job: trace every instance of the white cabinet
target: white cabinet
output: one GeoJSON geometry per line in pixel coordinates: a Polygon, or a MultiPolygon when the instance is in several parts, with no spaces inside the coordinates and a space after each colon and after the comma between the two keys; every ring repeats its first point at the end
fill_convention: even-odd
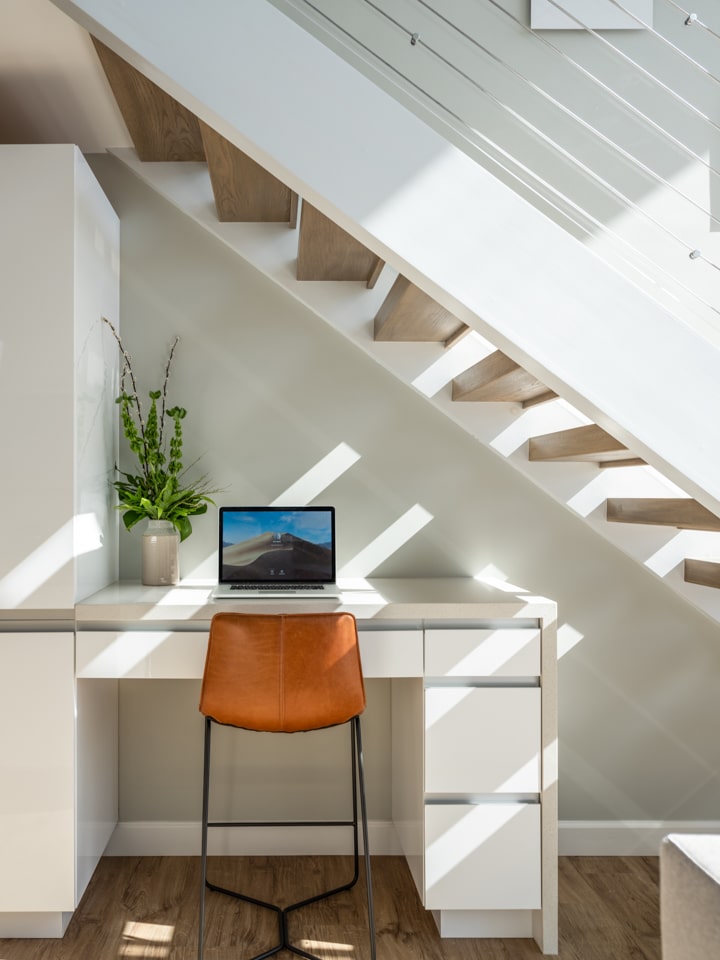
{"type": "Polygon", "coordinates": [[[70,145],[0,145],[0,285],[3,307],[0,407],[12,414],[0,418],[0,445],[3,455],[0,507],[0,610],[64,610],[70,615],[77,600],[117,578],[117,513],[112,509],[111,480],[115,457],[118,418],[114,398],[117,380],[117,348],[100,318],[118,319],[119,220],[77,147],[70,145]]]}
{"type": "Polygon", "coordinates": [[[0,801],[0,903],[6,915],[0,914],[0,937],[27,936],[23,926],[23,912],[33,911],[46,936],[62,935],[62,912],[75,909],[74,849],[75,845],[74,796],[74,671],[73,632],[63,632],[30,633],[18,632],[0,633],[0,752],[2,759],[2,797],[0,801]]]}
{"type": "Polygon", "coordinates": [[[87,690],[77,688],[74,673],[75,601],[117,579],[117,514],[112,508],[111,478],[116,454],[117,424],[117,350],[101,319],[118,320],[119,220],[79,150],[71,145],[0,145],[0,284],[3,299],[2,354],[0,441],[3,457],[0,505],[0,898],[0,937],[60,936],[104,848],[116,818],[116,785],[114,683],[87,690]]]}
{"type": "Polygon", "coordinates": [[[0,632],[0,757],[2,761],[2,793],[0,805],[0,937],[60,937],[86,887],[117,821],[117,681],[104,681],[87,688],[75,683],[73,622],[69,621],[66,629],[35,631],[0,632]]]}
{"type": "Polygon", "coordinates": [[[431,910],[442,936],[535,937],[545,953],[557,952],[557,903],[556,800],[553,761],[555,743],[553,698],[555,666],[554,623],[540,620],[519,624],[513,622],[440,626],[425,624],[423,681],[393,681],[393,817],[402,847],[426,909],[431,910]]]}

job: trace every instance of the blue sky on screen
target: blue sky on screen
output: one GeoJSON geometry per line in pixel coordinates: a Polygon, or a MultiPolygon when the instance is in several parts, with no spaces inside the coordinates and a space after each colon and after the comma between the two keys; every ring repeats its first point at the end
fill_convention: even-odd
{"type": "Polygon", "coordinates": [[[234,513],[225,512],[223,522],[223,540],[227,543],[237,543],[264,533],[289,533],[316,544],[328,544],[331,538],[331,511],[320,510],[300,511],[285,510],[275,511],[250,511],[234,513]]]}

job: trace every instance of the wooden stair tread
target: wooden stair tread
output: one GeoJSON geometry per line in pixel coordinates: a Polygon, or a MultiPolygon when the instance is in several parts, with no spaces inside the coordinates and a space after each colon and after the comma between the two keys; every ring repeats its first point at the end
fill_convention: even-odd
{"type": "Polygon", "coordinates": [[[686,558],[684,562],[684,581],[710,587],[720,588],[720,562],[716,561],[686,558]]]}
{"type": "Polygon", "coordinates": [[[606,501],[607,520],[613,522],[662,525],[686,529],[720,531],[720,518],[696,501],[688,498],[611,498],[606,501]]]}
{"type": "Polygon", "coordinates": [[[219,220],[223,222],[291,222],[293,210],[293,191],[214,129],[203,122],[199,121],[212,186],[219,220]]]}
{"type": "Polygon", "coordinates": [[[512,402],[530,403],[539,400],[551,399],[557,396],[531,374],[510,358],[500,351],[496,351],[471,367],[452,381],[452,400],[457,401],[512,402]]]}
{"type": "Polygon", "coordinates": [[[205,155],[199,123],[195,115],[96,38],[92,36],[93,43],[140,160],[145,161],[205,161],[205,155]]]}
{"type": "Polygon", "coordinates": [[[444,342],[453,341],[468,328],[465,324],[400,274],[396,279],[392,287],[376,315],[374,323],[374,340],[384,342],[444,342]]]}
{"type": "Polygon", "coordinates": [[[633,457],[629,450],[621,443],[596,424],[590,424],[542,435],[529,439],[529,461],[584,461],[601,463],[644,464],[643,460],[633,457]]]}
{"type": "Polygon", "coordinates": [[[371,251],[309,203],[303,201],[301,213],[298,249],[297,280],[321,280],[362,281],[371,286],[379,273],[378,266],[384,263],[371,251]]]}

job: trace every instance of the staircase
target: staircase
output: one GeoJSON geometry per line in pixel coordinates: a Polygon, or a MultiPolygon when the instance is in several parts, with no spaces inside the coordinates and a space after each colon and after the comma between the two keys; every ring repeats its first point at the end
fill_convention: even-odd
{"type": "Polygon", "coordinates": [[[508,0],[383,0],[269,0],[446,137],[660,303],[717,342],[720,326],[716,289],[720,258],[720,218],[715,199],[720,179],[714,144],[720,129],[716,106],[720,21],[712,0],[699,0],[692,18],[673,0],[597,0],[591,5],[572,0],[528,0],[524,6],[508,0]],[[535,29],[537,6],[557,15],[567,6],[569,31],[535,29]],[[598,29],[628,8],[623,30],[598,29]]]}
{"type": "Polygon", "coordinates": [[[166,90],[95,35],[94,44],[136,148],[114,153],[157,191],[270,276],[472,434],[498,452],[533,481],[590,523],[599,533],[659,575],[676,591],[715,620],[720,620],[720,511],[716,497],[720,483],[706,484],[673,462],[666,473],[664,459],[644,443],[630,441],[621,427],[614,437],[606,416],[597,424],[574,404],[581,395],[576,384],[562,383],[557,376],[540,377],[543,366],[498,331],[481,330],[460,301],[450,310],[451,298],[435,299],[415,271],[398,269],[380,246],[373,248],[330,216],[320,197],[300,195],[273,172],[166,90]],[[647,526],[657,531],[650,541],[642,535],[647,526]]]}

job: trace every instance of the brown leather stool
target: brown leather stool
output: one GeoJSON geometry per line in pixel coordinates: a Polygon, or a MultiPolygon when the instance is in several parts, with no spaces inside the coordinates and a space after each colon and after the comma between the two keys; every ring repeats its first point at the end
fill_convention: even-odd
{"type": "Polygon", "coordinates": [[[375,960],[376,954],[360,716],[366,705],[355,618],[347,613],[289,614],[218,613],[212,618],[199,709],[205,718],[200,909],[197,958],[203,959],[205,896],[206,888],[274,911],[278,916],[280,943],[251,959],[262,960],[284,949],[311,960],[319,959],[289,942],[287,917],[290,912],[353,887],[359,877],[358,813],[358,792],[360,799],[371,957],[375,960]],[[354,843],[354,873],[348,883],[282,908],[239,892],[220,887],[207,880],[207,849],[208,829],[214,827],[270,826],[295,826],[299,821],[258,822],[254,821],[209,821],[209,797],[212,722],[256,731],[286,733],[316,730],[346,723],[350,726],[353,819],[340,821],[312,821],[308,826],[353,826],[354,843]]]}

